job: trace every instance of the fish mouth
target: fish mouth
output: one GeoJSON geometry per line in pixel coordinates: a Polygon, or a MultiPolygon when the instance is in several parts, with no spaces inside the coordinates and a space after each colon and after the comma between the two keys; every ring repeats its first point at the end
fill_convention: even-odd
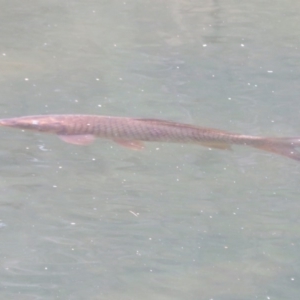
{"type": "Polygon", "coordinates": [[[12,118],[4,119],[0,119],[0,126],[15,128],[17,128],[25,130],[31,130],[43,132],[54,133],[59,133],[59,132],[62,128],[62,124],[58,122],[56,122],[56,119],[48,118],[37,116],[32,116],[28,117],[12,118]]]}
{"type": "Polygon", "coordinates": [[[0,119],[0,126],[10,126],[8,127],[16,126],[16,122],[17,123],[14,119],[0,119]]]}
{"type": "Polygon", "coordinates": [[[28,120],[19,118],[11,118],[7,119],[0,119],[0,126],[10,127],[14,128],[27,129],[34,129],[33,127],[37,124],[32,121],[28,120]]]}

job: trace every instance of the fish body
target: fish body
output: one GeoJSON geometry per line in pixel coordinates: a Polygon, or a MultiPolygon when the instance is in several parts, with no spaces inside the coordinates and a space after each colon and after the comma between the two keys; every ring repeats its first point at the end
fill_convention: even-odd
{"type": "Polygon", "coordinates": [[[4,126],[55,134],[66,142],[81,145],[86,145],[92,143],[96,137],[98,137],[112,140],[117,143],[136,150],[143,148],[143,142],[158,142],[199,144],[210,148],[229,149],[231,145],[242,145],[251,146],[263,150],[276,153],[300,161],[300,154],[296,148],[300,146],[300,137],[292,138],[272,138],[255,136],[238,134],[216,129],[200,127],[192,125],[156,119],[144,119],[121,117],[90,115],[38,115],[4,119],[0,119],[0,126],[4,126]]]}

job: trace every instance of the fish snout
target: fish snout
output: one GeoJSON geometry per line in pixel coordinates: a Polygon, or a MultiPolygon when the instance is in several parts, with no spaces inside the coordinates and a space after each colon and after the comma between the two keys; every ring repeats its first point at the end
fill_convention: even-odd
{"type": "Polygon", "coordinates": [[[49,125],[38,118],[30,117],[20,117],[20,118],[0,119],[0,126],[4,126],[9,127],[22,129],[27,130],[25,129],[40,131],[47,131],[52,129],[47,127],[50,127],[46,125],[49,125]]]}
{"type": "Polygon", "coordinates": [[[0,119],[0,126],[15,127],[16,127],[16,121],[13,119],[0,119]]]}

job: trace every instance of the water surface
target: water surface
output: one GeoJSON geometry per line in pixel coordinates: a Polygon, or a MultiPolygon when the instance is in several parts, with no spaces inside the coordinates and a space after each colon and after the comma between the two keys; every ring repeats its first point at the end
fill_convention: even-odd
{"type": "MultiPolygon", "coordinates": [[[[176,299],[205,300],[296,299],[299,294],[299,237],[299,179],[300,165],[292,160],[249,148],[235,147],[233,151],[210,150],[190,145],[147,144],[145,151],[132,151],[101,139],[89,147],[79,147],[64,143],[54,136],[3,128],[0,132],[1,139],[0,226],[2,241],[0,245],[0,299],[176,299]]],[[[299,44],[299,5],[297,1],[209,1],[72,1],[16,1],[3,3],[0,15],[1,54],[0,59],[1,117],[55,113],[81,113],[169,119],[247,134],[283,136],[299,136],[299,44]]]]}

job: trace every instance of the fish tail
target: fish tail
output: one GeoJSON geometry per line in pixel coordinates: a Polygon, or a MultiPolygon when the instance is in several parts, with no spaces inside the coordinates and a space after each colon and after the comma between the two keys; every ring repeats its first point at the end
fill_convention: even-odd
{"type": "Polygon", "coordinates": [[[275,153],[295,160],[300,161],[300,152],[296,149],[300,147],[300,137],[296,137],[294,138],[266,138],[256,145],[257,144],[252,144],[253,147],[269,152],[275,153]]]}

